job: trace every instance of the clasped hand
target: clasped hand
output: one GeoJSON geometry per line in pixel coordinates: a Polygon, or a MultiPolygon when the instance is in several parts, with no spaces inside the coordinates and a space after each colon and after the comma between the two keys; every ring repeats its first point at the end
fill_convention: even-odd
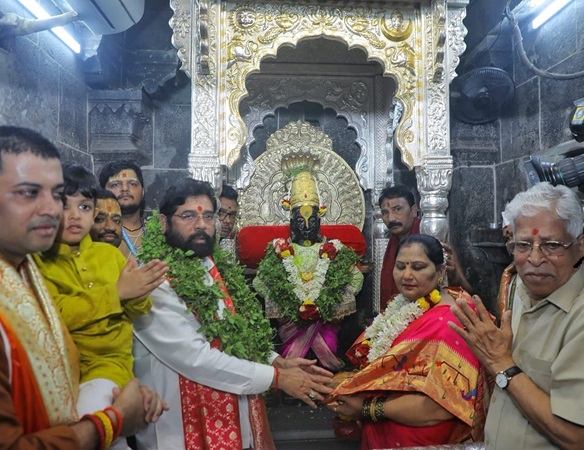
{"type": "Polygon", "coordinates": [[[333,390],[330,386],[333,374],[325,369],[316,365],[316,360],[310,360],[302,358],[296,358],[286,359],[279,357],[273,363],[280,368],[279,387],[288,394],[301,400],[313,408],[316,408],[316,401],[322,401],[333,390]]]}
{"type": "Polygon", "coordinates": [[[501,328],[497,327],[479,297],[475,295],[472,299],[475,306],[476,311],[463,299],[456,299],[456,305],[450,308],[462,326],[451,321],[447,324],[465,340],[469,347],[487,369],[492,373],[505,370],[514,365],[512,357],[512,341],[513,335],[511,325],[511,311],[506,311],[501,318],[501,328]]]}

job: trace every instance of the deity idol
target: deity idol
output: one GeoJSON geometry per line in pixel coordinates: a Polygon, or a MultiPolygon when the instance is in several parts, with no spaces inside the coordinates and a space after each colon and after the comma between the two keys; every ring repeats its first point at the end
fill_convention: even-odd
{"type": "Polygon", "coordinates": [[[295,155],[288,160],[284,159],[282,164],[291,177],[290,197],[281,202],[284,208],[290,210],[290,239],[277,238],[269,244],[253,283],[256,291],[266,299],[266,315],[270,318],[279,320],[278,332],[282,341],[281,356],[286,357],[305,357],[311,350],[322,366],[337,372],[344,364],[336,357],[341,318],[356,312],[355,296],[362,288],[363,276],[357,265],[359,258],[354,251],[337,240],[328,240],[320,235],[320,218],[326,211],[326,207],[320,205],[316,182],[312,173],[317,162],[312,156],[304,158],[295,155]]]}

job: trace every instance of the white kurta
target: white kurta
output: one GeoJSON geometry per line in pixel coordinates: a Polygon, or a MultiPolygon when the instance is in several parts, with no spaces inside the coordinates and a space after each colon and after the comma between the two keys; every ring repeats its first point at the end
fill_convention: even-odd
{"type": "MultiPolygon", "coordinates": [[[[230,356],[218,350],[211,348],[204,336],[198,332],[200,324],[192,313],[187,312],[185,303],[177,296],[168,283],[164,283],[150,294],[154,306],[149,314],[143,315],[134,320],[134,373],[144,384],[156,390],[169,405],[170,410],[162,415],[158,422],[150,425],[136,436],[139,450],[185,450],[179,381],[179,374],[202,385],[239,395],[240,422],[244,449],[252,444],[251,428],[247,412],[248,408],[246,395],[262,393],[268,389],[274,377],[274,370],[272,366],[256,363],[230,356]]],[[[209,267],[212,263],[208,258],[203,261],[209,267]]],[[[224,308],[223,300],[219,299],[220,310],[224,308]]],[[[274,352],[271,361],[279,356],[274,352]]],[[[212,282],[210,275],[207,283],[212,282]]]]}

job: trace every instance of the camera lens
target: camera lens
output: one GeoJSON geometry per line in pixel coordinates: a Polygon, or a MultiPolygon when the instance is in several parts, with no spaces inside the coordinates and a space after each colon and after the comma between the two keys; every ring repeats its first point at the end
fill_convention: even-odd
{"type": "Polygon", "coordinates": [[[565,159],[557,163],[542,162],[539,157],[531,156],[531,162],[536,172],[539,177],[540,181],[547,181],[554,185],[562,184],[571,187],[579,186],[584,183],[584,155],[580,155],[575,157],[565,159]]]}

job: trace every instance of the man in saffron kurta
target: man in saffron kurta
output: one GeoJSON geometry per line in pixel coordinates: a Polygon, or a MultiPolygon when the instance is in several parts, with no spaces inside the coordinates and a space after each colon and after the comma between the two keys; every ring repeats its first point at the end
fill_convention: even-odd
{"type": "MultiPolygon", "coordinates": [[[[0,433],[3,443],[20,445],[25,438],[21,434],[43,433],[36,438],[49,448],[68,450],[78,448],[75,432],[66,425],[77,420],[76,402],[79,372],[77,351],[42,281],[42,277],[31,259],[25,259],[17,270],[2,257],[0,261],[0,433]]],[[[28,448],[35,448],[32,442],[28,448]]]]}
{"type": "MultiPolygon", "coordinates": [[[[78,420],[76,408],[79,375],[77,351],[48,293],[42,278],[29,254],[50,248],[56,236],[62,211],[63,176],[58,151],[49,141],[33,131],[16,127],[0,126],[0,447],[13,449],[74,450],[98,448],[100,441],[98,430],[91,420],[78,420]]],[[[144,405],[154,398],[142,395],[136,379],[126,387],[115,404],[123,419],[123,435],[133,434],[145,420],[144,405]]],[[[151,404],[156,415],[161,412],[159,400],[157,396],[151,404]]],[[[117,423],[117,417],[112,417],[112,423],[117,423]]]]}
{"type": "MultiPolygon", "coordinates": [[[[151,294],[153,305],[151,312],[134,320],[134,371],[142,381],[156,386],[162,392],[171,409],[155,424],[137,435],[138,450],[207,450],[252,448],[256,450],[275,449],[260,394],[271,387],[277,387],[313,406],[315,400],[331,390],[322,383],[327,383],[331,374],[325,371],[303,370],[299,366],[312,367],[313,362],[298,358],[294,361],[287,361],[272,352],[269,365],[230,356],[220,349],[221,342],[209,342],[201,331],[202,321],[187,309],[185,301],[165,282],[151,294]]],[[[201,264],[208,270],[203,281],[208,287],[215,281],[226,290],[221,276],[211,257],[215,241],[217,204],[212,187],[208,183],[188,178],[179,186],[169,188],[162,201],[160,209],[166,243],[175,248],[193,252],[194,257],[201,258],[201,264]]],[[[226,297],[217,299],[218,313],[222,315],[225,310],[237,313],[232,299],[226,291],[226,297]]],[[[146,239],[156,239],[152,232],[146,239]]]]}

